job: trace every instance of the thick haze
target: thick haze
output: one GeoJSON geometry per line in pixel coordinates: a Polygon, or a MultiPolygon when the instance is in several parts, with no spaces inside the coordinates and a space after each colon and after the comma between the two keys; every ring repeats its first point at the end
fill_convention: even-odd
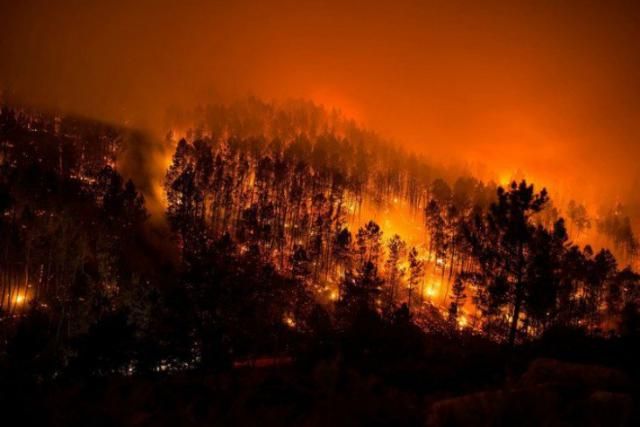
{"type": "Polygon", "coordinates": [[[640,145],[640,2],[543,1],[498,3],[479,1],[457,2],[347,2],[330,1],[244,2],[82,1],[0,1],[0,85],[11,90],[22,102],[61,108],[108,120],[128,119],[146,128],[158,129],[168,105],[188,107],[211,100],[224,101],[251,94],[270,99],[303,98],[338,107],[366,125],[415,150],[444,161],[464,160],[480,171],[480,164],[504,178],[519,169],[535,179],[588,200],[598,200],[597,191],[606,190],[608,197],[638,204],[634,187],[640,185],[638,162],[640,145]]]}

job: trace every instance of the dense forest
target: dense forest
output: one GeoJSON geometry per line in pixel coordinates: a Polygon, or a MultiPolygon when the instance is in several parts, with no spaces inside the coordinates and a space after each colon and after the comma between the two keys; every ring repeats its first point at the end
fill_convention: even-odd
{"type": "MultiPolygon", "coordinates": [[[[402,307],[424,328],[434,327],[433,308],[445,305],[444,321],[482,331],[495,340],[508,339],[510,345],[524,336],[538,336],[551,326],[583,326],[593,333],[618,333],[622,327],[622,315],[636,312],[638,276],[630,267],[620,268],[610,250],[572,245],[565,222],[543,188],[539,193],[527,182],[514,182],[504,188],[466,176],[451,179],[419,158],[394,149],[375,135],[361,130],[353,123],[304,104],[281,109],[254,100],[231,108],[211,107],[198,111],[196,129],[178,142],[166,179],[167,213],[185,261],[206,251],[207,243],[223,238],[233,241],[239,254],[249,253],[287,277],[300,281],[317,301],[329,302],[330,313],[351,302],[353,291],[364,299],[360,303],[388,319],[402,307]],[[410,215],[419,215],[424,226],[416,232],[423,239],[408,236],[416,245],[408,245],[400,235],[384,235],[384,227],[361,215],[366,200],[379,209],[402,203],[410,215]],[[467,298],[472,316],[463,315],[467,298]]],[[[615,237],[616,248],[626,261],[633,262],[637,247],[628,216],[622,220],[612,213],[597,223],[615,237]]],[[[577,234],[591,222],[584,207],[572,201],[568,205],[569,221],[577,234]]]]}
{"type": "MultiPolygon", "coordinates": [[[[0,111],[0,374],[8,390],[37,390],[45,395],[53,384],[69,384],[81,378],[170,378],[191,374],[218,376],[263,366],[333,367],[348,366],[361,377],[335,381],[364,387],[366,375],[376,375],[406,393],[450,395],[497,385],[533,356],[585,350],[581,358],[603,358],[633,375],[640,327],[640,276],[634,269],[638,248],[631,221],[620,205],[597,217],[573,199],[567,206],[554,206],[547,191],[523,180],[502,186],[479,180],[461,170],[437,166],[421,157],[396,148],[392,143],[334,112],[306,102],[274,104],[252,99],[230,105],[207,106],[188,113],[171,112],[165,142],[173,153],[162,183],[164,216],[150,216],[143,193],[118,168],[128,141],[144,138],[136,130],[80,118],[3,105],[0,111]],[[609,239],[612,250],[573,243],[592,226],[609,239]],[[409,226],[391,230],[375,218],[386,213],[409,226]]],[[[403,410],[407,398],[396,397],[401,424],[414,425],[415,411],[403,410]]],[[[20,398],[20,394],[2,393],[3,404],[20,398]]],[[[339,403],[327,403],[349,424],[339,403]]]]}

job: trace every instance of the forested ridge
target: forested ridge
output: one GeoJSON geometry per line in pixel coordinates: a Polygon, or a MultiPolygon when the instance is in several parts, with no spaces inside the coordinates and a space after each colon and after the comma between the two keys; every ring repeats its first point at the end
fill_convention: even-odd
{"type": "Polygon", "coordinates": [[[583,205],[572,200],[565,209],[554,206],[547,191],[523,180],[502,186],[432,164],[423,158],[395,148],[392,143],[333,112],[303,101],[275,104],[251,99],[233,105],[204,107],[187,114],[172,112],[166,142],[173,152],[162,183],[165,212],[162,218],[150,218],[142,193],[117,170],[119,161],[134,130],[89,120],[5,106],[0,109],[0,367],[6,384],[39,384],[84,377],[159,375],[181,372],[219,373],[257,364],[302,363],[339,354],[364,366],[376,366],[398,358],[422,358],[430,345],[448,348],[465,342],[469,353],[487,347],[516,351],[568,330],[586,340],[637,340],[640,329],[640,277],[631,266],[636,262],[637,244],[630,221],[619,206],[603,217],[591,218],[583,205]],[[613,251],[574,244],[571,239],[593,226],[611,238],[613,251]],[[375,212],[390,212],[398,222],[417,223],[408,235],[388,231],[373,218],[375,212]]]}
{"type": "MultiPolygon", "coordinates": [[[[196,128],[179,141],[166,180],[169,219],[179,238],[183,255],[188,257],[202,249],[192,239],[206,234],[208,241],[228,237],[238,245],[238,252],[251,252],[264,263],[272,264],[279,272],[305,284],[305,288],[340,305],[354,285],[369,294],[367,305],[387,318],[404,305],[416,322],[430,328],[435,322],[421,317],[433,315],[432,306],[445,306],[444,320],[473,328],[499,340],[507,337],[512,344],[520,335],[538,336],[547,328],[556,324],[586,327],[590,331],[619,331],[623,309],[633,311],[638,277],[629,267],[620,269],[611,251],[580,247],[571,242],[566,223],[544,189],[537,192],[531,184],[516,181],[504,188],[466,176],[446,179],[437,175],[446,173],[430,166],[425,160],[392,148],[377,136],[314,106],[295,104],[284,110],[252,100],[230,108],[212,107],[196,112],[196,128]],[[362,204],[368,201],[379,209],[399,204],[406,206],[406,214],[419,216],[424,227],[415,233],[424,237],[407,236],[415,245],[408,245],[401,235],[385,235],[382,226],[361,216],[362,204]],[[467,300],[471,316],[460,315],[467,300]]],[[[637,245],[627,217],[617,228],[628,228],[616,242],[626,262],[632,261],[637,245]]],[[[583,207],[571,201],[568,207],[570,226],[578,233],[590,224],[583,207]]],[[[618,221],[615,215],[598,222],[600,227],[618,221]]]]}

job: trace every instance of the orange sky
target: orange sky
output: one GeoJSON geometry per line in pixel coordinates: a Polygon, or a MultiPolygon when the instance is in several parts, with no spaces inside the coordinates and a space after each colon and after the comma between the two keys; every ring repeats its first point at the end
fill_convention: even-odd
{"type": "Polygon", "coordinates": [[[638,204],[640,133],[640,2],[540,1],[343,2],[335,1],[91,1],[0,1],[0,87],[10,88],[24,102],[55,106],[105,119],[127,119],[154,130],[168,105],[191,106],[198,102],[225,100],[250,94],[268,98],[307,97],[326,104],[336,104],[361,122],[403,144],[441,161],[462,160],[506,176],[520,169],[539,180],[582,197],[599,200],[603,191],[611,198],[638,204]]]}

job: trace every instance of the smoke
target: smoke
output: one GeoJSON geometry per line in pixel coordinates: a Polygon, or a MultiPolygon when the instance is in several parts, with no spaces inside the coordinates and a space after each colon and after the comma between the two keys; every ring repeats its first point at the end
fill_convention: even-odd
{"type": "Polygon", "coordinates": [[[591,203],[620,201],[639,208],[635,189],[640,180],[637,166],[640,110],[640,43],[640,4],[624,2],[433,2],[397,1],[389,2],[287,1],[212,1],[65,1],[24,0],[0,5],[0,85],[26,103],[46,106],[120,123],[127,122],[147,135],[127,145],[128,153],[121,166],[143,186],[153,189],[148,176],[157,177],[156,158],[163,158],[164,113],[169,105],[188,109],[205,102],[225,102],[251,94],[267,99],[303,98],[338,107],[370,127],[410,148],[446,162],[461,162],[480,174],[499,178],[523,171],[527,176],[557,192],[591,203]]]}
{"type": "Polygon", "coordinates": [[[169,165],[168,161],[171,157],[174,148],[170,142],[148,132],[134,131],[128,132],[124,139],[121,152],[118,156],[117,169],[122,175],[130,178],[145,197],[145,204],[153,219],[157,221],[163,221],[165,208],[163,184],[166,171],[169,165]]]}

